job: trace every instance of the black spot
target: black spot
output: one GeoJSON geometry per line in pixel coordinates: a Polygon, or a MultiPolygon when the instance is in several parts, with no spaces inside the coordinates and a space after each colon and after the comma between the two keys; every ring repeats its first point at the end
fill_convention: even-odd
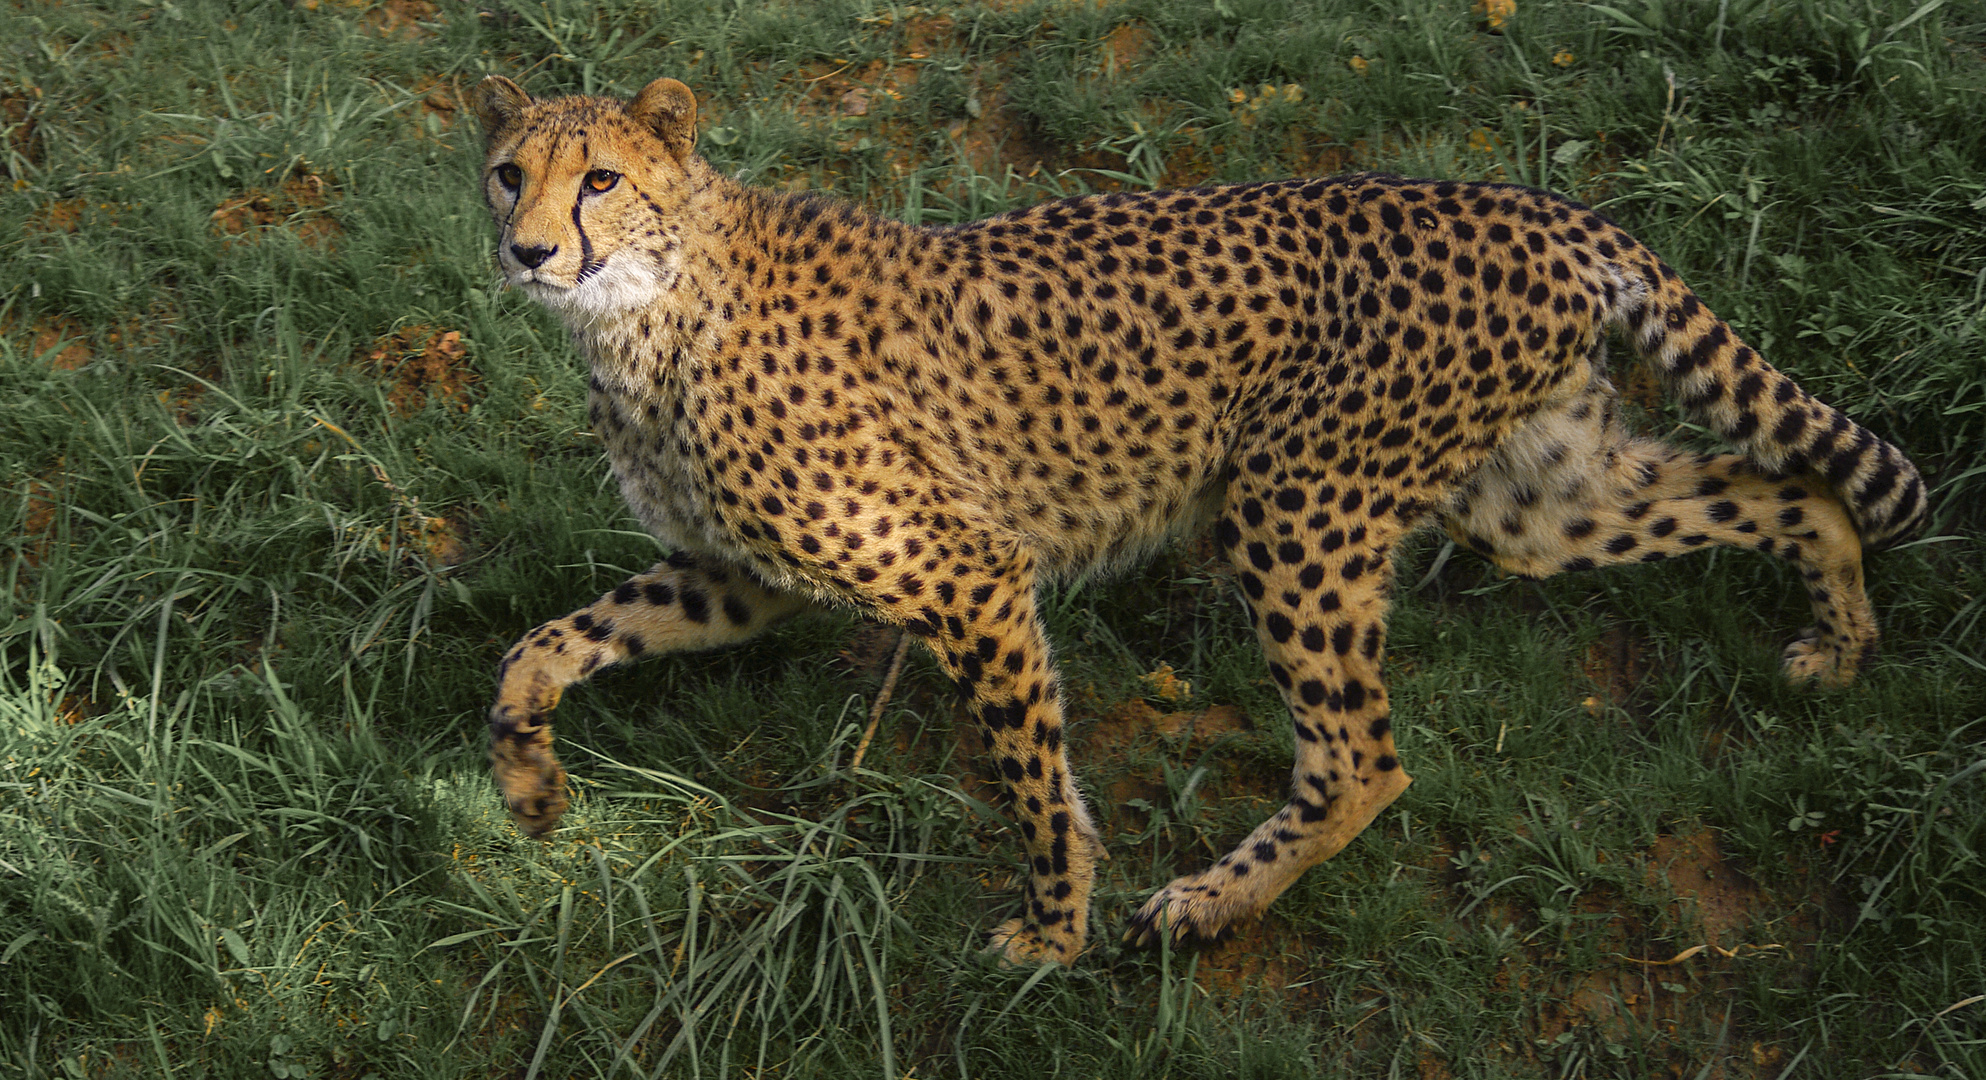
{"type": "Polygon", "coordinates": [[[1364,685],[1355,679],[1347,682],[1343,692],[1343,705],[1345,711],[1356,711],[1363,708],[1367,699],[1367,691],[1364,685]]]}

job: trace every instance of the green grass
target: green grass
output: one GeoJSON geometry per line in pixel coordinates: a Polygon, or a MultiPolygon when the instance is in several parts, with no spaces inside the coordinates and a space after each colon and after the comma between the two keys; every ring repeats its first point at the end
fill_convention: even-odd
{"type": "Polygon", "coordinates": [[[0,485],[0,1064],[6,1074],[36,1077],[1261,1076],[1986,1077],[1986,465],[1986,11],[1976,2],[1524,0],[1497,34],[1459,0],[1050,3],[362,2],[19,2],[0,15],[0,485]],[[1231,844],[1280,797],[1291,738],[1231,587],[1192,550],[1120,579],[1063,588],[1046,605],[1071,690],[1072,748],[1110,840],[1094,948],[1072,971],[1003,971],[977,951],[1009,909],[1016,845],[962,743],[945,680],[913,659],[862,769],[847,768],[881,672],[835,656],[888,650],[846,617],[789,626],[746,648],[619,671],[569,695],[558,718],[578,797],[565,829],[542,845],[514,833],[485,774],[482,715],[502,649],[657,557],[619,503],[583,416],[583,376],[557,324],[494,284],[464,89],[494,70],[538,92],[631,91],[666,73],[699,91],[712,162],[765,184],[816,187],[919,222],[953,221],[1070,192],[1366,168],[1543,183],[1604,208],[1660,251],[1776,364],[1908,448],[1935,486],[1934,537],[1869,560],[1885,651],[1851,691],[1802,695],[1776,679],[1776,653],[1805,606],[1785,568],[1738,554],[1523,584],[1427,537],[1404,551],[1389,656],[1397,735],[1418,784],[1350,851],[1309,875],[1236,943],[1194,954],[1125,950],[1114,935],[1137,898],[1231,844]],[[1253,730],[1164,734],[1159,713],[1240,708],[1253,730]],[[1182,702],[1141,700],[1161,663],[1193,685],[1182,702]],[[421,382],[405,355],[439,364],[455,381],[421,382]]]}

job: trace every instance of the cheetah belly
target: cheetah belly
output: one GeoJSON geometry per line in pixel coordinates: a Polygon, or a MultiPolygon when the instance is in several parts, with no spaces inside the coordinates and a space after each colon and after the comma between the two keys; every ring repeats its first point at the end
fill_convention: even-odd
{"type": "Polygon", "coordinates": [[[1056,500],[1055,493],[1035,488],[998,488],[987,504],[998,508],[1001,525],[1028,541],[1030,548],[1044,557],[1046,568],[1063,574],[1112,573],[1143,561],[1176,536],[1191,535],[1209,525],[1219,508],[1225,487],[1217,473],[1190,486],[1170,479],[1142,484],[1134,495],[1120,499],[1121,506],[1107,502],[1087,506],[1074,499],[1056,500]]]}
{"type": "Polygon", "coordinates": [[[1177,416],[1161,395],[1135,390],[1113,395],[1114,387],[1086,382],[1080,373],[1042,369],[1022,381],[1061,388],[1055,403],[1005,415],[991,409],[997,421],[975,430],[933,421],[923,457],[952,483],[968,494],[1004,532],[1024,539],[1049,569],[1065,574],[1111,572],[1142,560],[1174,537],[1195,532],[1210,524],[1221,503],[1229,434],[1217,418],[1219,409],[1202,401],[1187,405],[1197,420],[1190,431],[1175,423],[1159,429],[1153,418],[1177,416]]]}

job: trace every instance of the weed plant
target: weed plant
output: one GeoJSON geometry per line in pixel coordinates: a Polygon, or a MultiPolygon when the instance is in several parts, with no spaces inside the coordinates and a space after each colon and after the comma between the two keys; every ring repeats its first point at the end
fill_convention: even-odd
{"type": "MultiPolygon", "coordinates": [[[[1974,0],[1614,0],[1601,4],[1444,0],[1011,0],[918,6],[863,0],[17,0],[0,15],[0,517],[0,1072],[25,1078],[870,1076],[1986,1077],[1986,284],[1986,10],[1974,0]],[[1230,944],[1194,953],[1124,950],[1111,935],[1136,898],[1222,849],[1280,798],[1290,739],[1228,578],[1199,547],[1113,581],[1066,584],[1046,604],[1071,687],[1072,746],[1116,854],[1098,894],[1099,943],[1072,971],[1003,971],[978,955],[982,932],[1007,916],[1015,842],[979,778],[942,679],[914,658],[860,769],[850,765],[891,640],[844,617],[785,627],[750,647],[616,671],[569,695],[558,715],[578,801],[549,843],[519,838],[486,778],[481,717],[505,645],[658,557],[620,505],[583,416],[584,375],[557,325],[494,281],[467,87],[497,71],[541,93],[629,92],[666,73],[699,91],[705,155],[757,184],[817,188],[915,222],[951,222],[1073,192],[1372,169],[1545,184],[1602,208],[1655,247],[1781,368],[1909,449],[1936,487],[1934,535],[1869,561],[1885,649],[1853,690],[1802,695],[1777,680],[1776,653],[1803,606],[1785,568],[1737,554],[1525,584],[1426,538],[1402,554],[1390,667],[1397,734],[1419,783],[1362,839],[1230,944]]],[[[1629,380],[1655,430],[1697,437],[1629,380]]]]}

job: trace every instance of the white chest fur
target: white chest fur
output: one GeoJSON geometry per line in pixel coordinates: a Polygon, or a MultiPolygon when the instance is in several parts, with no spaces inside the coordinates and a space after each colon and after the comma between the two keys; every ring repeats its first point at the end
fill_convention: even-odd
{"type": "Polygon", "coordinates": [[[625,500],[646,529],[671,549],[723,555],[736,547],[736,540],[721,528],[702,454],[697,449],[704,442],[694,431],[687,398],[692,353],[689,345],[654,334],[645,335],[635,332],[582,335],[580,344],[590,360],[589,415],[625,500]]]}

